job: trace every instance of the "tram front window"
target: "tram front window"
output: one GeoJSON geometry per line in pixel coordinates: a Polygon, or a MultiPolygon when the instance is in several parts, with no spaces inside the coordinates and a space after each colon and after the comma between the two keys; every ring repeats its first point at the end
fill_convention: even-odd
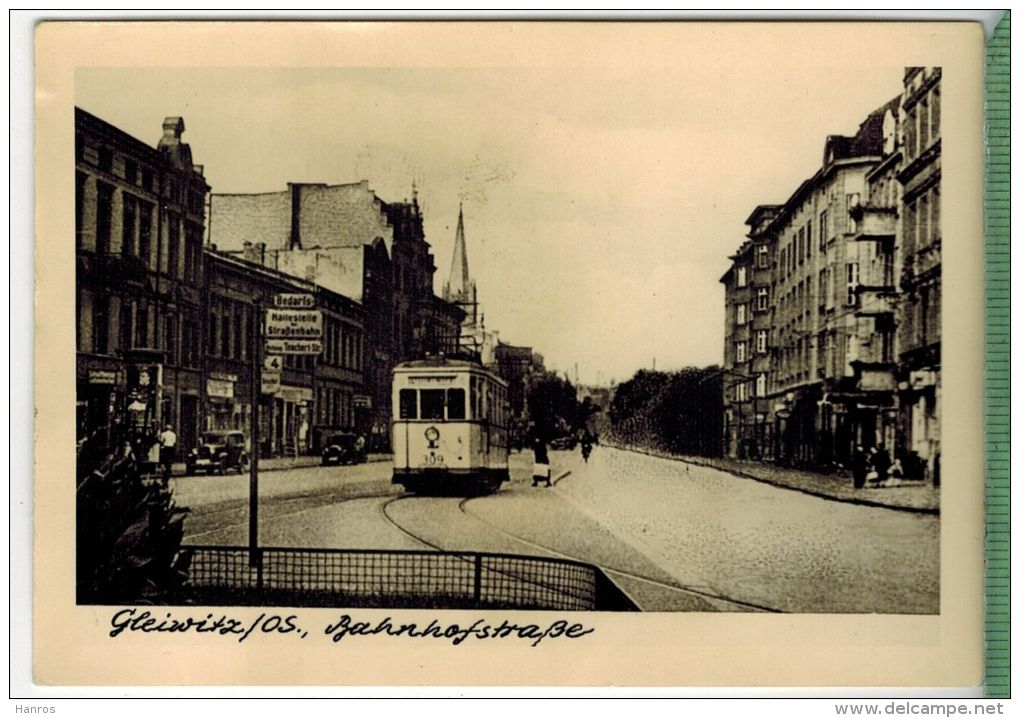
{"type": "Polygon", "coordinates": [[[430,389],[420,391],[421,409],[421,418],[428,420],[442,420],[444,417],[444,399],[445,391],[441,389],[430,389]]]}
{"type": "Polygon", "coordinates": [[[452,420],[463,420],[465,417],[465,393],[464,389],[449,389],[447,392],[447,419],[452,420]]]}
{"type": "Polygon", "coordinates": [[[401,389],[399,393],[399,406],[401,419],[413,419],[417,418],[417,391],[413,389],[401,389]]]}

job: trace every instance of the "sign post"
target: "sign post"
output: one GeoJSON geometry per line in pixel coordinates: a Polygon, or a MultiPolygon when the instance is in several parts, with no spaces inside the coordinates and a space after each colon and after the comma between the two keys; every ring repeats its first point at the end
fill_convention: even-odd
{"type": "MultiPolygon", "coordinates": [[[[250,373],[251,429],[252,450],[250,460],[249,503],[249,547],[250,567],[260,567],[261,561],[258,552],[258,475],[260,448],[260,417],[259,406],[261,397],[262,337],[262,310],[260,301],[255,301],[251,330],[253,355],[250,373]]],[[[261,569],[257,572],[261,577],[261,569]]]]}
{"type": "Polygon", "coordinates": [[[252,360],[250,374],[251,420],[252,424],[251,433],[252,449],[250,467],[249,506],[249,551],[251,567],[259,569],[261,562],[258,546],[258,477],[260,442],[260,418],[259,403],[263,393],[274,395],[282,393],[281,381],[283,365],[282,355],[316,355],[322,353],[323,319],[322,312],[314,308],[316,304],[314,294],[283,294],[274,295],[271,307],[267,307],[263,325],[263,307],[260,301],[255,301],[252,322],[252,360]]]}

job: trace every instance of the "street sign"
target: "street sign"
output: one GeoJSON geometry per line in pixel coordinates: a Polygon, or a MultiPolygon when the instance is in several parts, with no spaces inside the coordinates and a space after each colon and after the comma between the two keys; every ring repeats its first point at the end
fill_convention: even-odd
{"type": "Polygon", "coordinates": [[[311,294],[282,293],[274,295],[273,302],[274,308],[289,309],[309,309],[315,307],[315,296],[311,294]]]}
{"type": "Polygon", "coordinates": [[[274,395],[279,392],[281,384],[281,372],[263,369],[261,376],[261,394],[274,395]]]}
{"type": "Polygon", "coordinates": [[[281,371],[283,367],[283,357],[271,355],[265,357],[264,364],[264,369],[277,372],[281,371]]]}
{"type": "Polygon", "coordinates": [[[274,354],[289,355],[317,355],[322,353],[323,349],[323,342],[315,340],[299,340],[277,339],[271,339],[266,341],[266,351],[274,354]]]}
{"type": "Polygon", "coordinates": [[[322,312],[315,310],[298,310],[269,308],[266,313],[266,339],[285,339],[300,340],[321,339],[323,334],[322,327],[322,312]]]}

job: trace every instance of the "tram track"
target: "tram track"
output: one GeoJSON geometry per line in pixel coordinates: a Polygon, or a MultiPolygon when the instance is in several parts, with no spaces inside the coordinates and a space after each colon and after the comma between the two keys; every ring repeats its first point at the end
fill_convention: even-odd
{"type": "MultiPolygon", "coordinates": [[[[738,606],[742,609],[757,612],[777,613],[782,612],[770,607],[720,595],[700,589],[662,581],[621,569],[614,568],[599,564],[594,564],[606,574],[644,583],[661,589],[678,592],[698,597],[702,599],[738,606]]],[[[469,511],[466,507],[468,503],[485,498],[485,496],[465,497],[457,502],[457,509],[461,514],[516,542],[558,558],[582,563],[593,564],[590,559],[565,553],[530,540],[492,523],[469,511]]],[[[407,500],[436,498],[402,495],[394,497],[380,505],[380,512],[386,521],[413,540],[433,550],[444,551],[448,549],[415,533],[399,523],[387,510],[392,505],[400,501],[407,500]]],[[[553,480],[553,485],[570,475],[569,471],[553,480]]]]}
{"type": "MultiPolygon", "coordinates": [[[[275,520],[296,515],[327,506],[337,506],[353,501],[383,498],[391,494],[387,491],[377,491],[365,493],[339,493],[332,491],[311,495],[297,495],[274,498],[271,511],[264,511],[262,518],[275,520]],[[292,510],[286,510],[292,506],[297,506],[292,510]]],[[[195,513],[203,523],[214,522],[213,528],[185,534],[184,541],[193,543],[196,538],[248,525],[248,505],[246,501],[229,501],[230,505],[195,513]],[[217,517],[239,512],[242,516],[241,520],[220,524],[216,524],[217,517]]]]}

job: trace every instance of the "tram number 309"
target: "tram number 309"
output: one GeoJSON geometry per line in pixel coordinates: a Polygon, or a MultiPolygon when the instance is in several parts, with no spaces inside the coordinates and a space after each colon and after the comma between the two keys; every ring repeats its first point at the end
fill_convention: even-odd
{"type": "Polygon", "coordinates": [[[394,369],[393,388],[393,482],[417,493],[430,489],[464,489],[471,492],[494,490],[509,478],[508,469],[509,451],[507,429],[509,415],[506,383],[475,362],[438,358],[400,364],[394,369]]]}

